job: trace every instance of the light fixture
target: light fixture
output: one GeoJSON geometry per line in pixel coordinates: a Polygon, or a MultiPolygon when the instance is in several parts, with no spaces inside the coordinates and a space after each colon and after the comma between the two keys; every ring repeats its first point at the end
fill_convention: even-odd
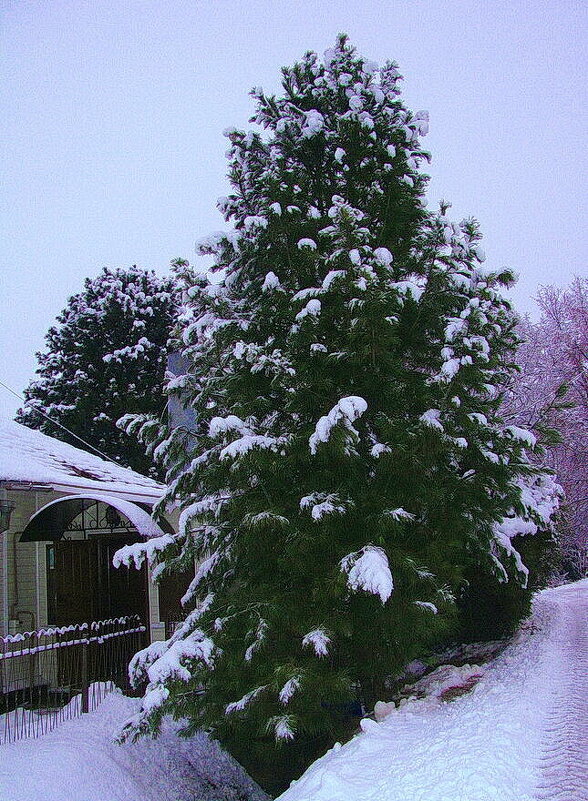
{"type": "Polygon", "coordinates": [[[0,534],[9,529],[11,514],[15,507],[14,503],[8,500],[7,493],[5,489],[0,485],[0,534]]]}
{"type": "Polygon", "coordinates": [[[121,527],[122,523],[121,519],[116,509],[112,506],[108,505],[106,509],[105,516],[107,524],[112,530],[112,528],[121,527]]]}

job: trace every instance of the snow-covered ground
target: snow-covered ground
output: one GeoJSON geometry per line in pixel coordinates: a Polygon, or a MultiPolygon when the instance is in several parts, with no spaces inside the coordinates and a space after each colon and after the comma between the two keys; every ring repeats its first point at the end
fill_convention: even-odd
{"type": "MultiPolygon", "coordinates": [[[[535,599],[533,614],[514,641],[491,665],[453,670],[442,668],[418,685],[428,693],[426,698],[404,702],[379,722],[368,719],[363,722],[364,731],[347,744],[329,751],[280,797],[281,801],[566,801],[588,801],[588,580],[542,592],[535,599]],[[467,683],[470,679],[479,680],[474,689],[450,702],[441,700],[455,682],[467,683]]],[[[138,701],[112,693],[94,713],[67,722],[45,736],[0,747],[0,800],[7,801],[260,801],[267,798],[221,748],[202,734],[185,741],[177,737],[174,724],[166,723],[161,738],[120,746],[112,742],[113,735],[136,709],[138,701]]]]}
{"type": "Polygon", "coordinates": [[[112,692],[95,712],[63,723],[56,729],[42,737],[0,746],[0,801],[267,801],[268,797],[253,783],[236,762],[204,734],[188,739],[177,738],[173,724],[167,722],[159,739],[145,738],[134,744],[117,745],[112,738],[127,718],[137,711],[138,701],[112,692]]]}
{"type": "Polygon", "coordinates": [[[545,801],[588,801],[588,579],[542,592],[535,599],[533,615],[510,646],[493,664],[486,666],[474,690],[448,703],[440,700],[439,694],[405,703],[378,723],[364,719],[361,733],[343,747],[335,747],[313,765],[280,797],[280,801],[545,801]]]}

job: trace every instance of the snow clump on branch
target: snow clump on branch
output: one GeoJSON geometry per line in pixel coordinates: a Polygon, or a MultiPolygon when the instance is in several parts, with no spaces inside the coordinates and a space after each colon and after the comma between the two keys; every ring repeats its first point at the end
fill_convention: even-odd
{"type": "Polygon", "coordinates": [[[356,429],[351,424],[367,411],[367,402],[362,398],[358,396],[349,396],[343,398],[332,408],[328,414],[320,418],[316,425],[315,430],[309,440],[310,454],[315,455],[319,444],[328,442],[332,431],[335,426],[341,425],[348,430],[351,435],[358,436],[356,429]]]}
{"type": "Polygon", "coordinates": [[[382,548],[369,545],[357,552],[349,554],[341,560],[340,564],[342,572],[347,573],[347,581],[349,588],[355,591],[361,590],[379,596],[383,605],[391,595],[394,588],[394,584],[387,557],[382,548]]]}

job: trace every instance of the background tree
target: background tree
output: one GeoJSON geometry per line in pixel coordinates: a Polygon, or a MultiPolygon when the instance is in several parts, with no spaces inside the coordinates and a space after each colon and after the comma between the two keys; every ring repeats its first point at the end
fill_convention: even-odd
{"type": "MultiPolygon", "coordinates": [[[[188,276],[189,310],[182,336],[189,371],[170,386],[195,412],[195,428],[164,431],[153,421],[135,416],[127,425],[158,450],[168,469],[169,498],[183,507],[178,537],[121,551],[119,560],[140,563],[148,549],[163,571],[196,560],[201,564],[185,598],[187,619],[170,640],[136,656],[134,674],[150,681],[141,717],[130,728],[137,732],[155,726],[166,711],[210,728],[242,758],[257,738],[324,743],[342,733],[342,708],[354,700],[370,706],[385,693],[387,678],[457,627],[456,595],[483,574],[495,587],[526,578],[527,570],[511,540],[546,527],[557,503],[551,478],[530,464],[525,452],[535,441],[529,431],[501,424],[499,386],[508,378],[516,342],[514,315],[499,291],[513,276],[484,269],[478,224],[471,220],[456,224],[424,207],[425,178],[418,166],[429,158],[418,139],[428,130],[427,114],[409,112],[399,100],[399,72],[391,62],[381,69],[358,56],[342,36],[321,62],[313,52],[283,73],[283,95],[272,98],[255,89],[257,132],[229,131],[231,195],[219,204],[235,230],[208,238],[201,251],[213,255],[219,282],[188,276]]],[[[295,766],[295,745],[285,758],[295,766]]]]}
{"type": "Polygon", "coordinates": [[[141,412],[161,416],[166,408],[162,393],[166,364],[166,344],[177,315],[179,296],[171,278],[159,278],[155,273],[134,266],[128,269],[103,269],[97,278],[85,280],[83,292],[71,297],[46,336],[46,350],[37,354],[39,378],[31,382],[25,391],[27,405],[18,411],[16,420],[81,448],[86,446],[35,410],[40,410],[110,457],[143,473],[151,473],[154,468],[152,459],[146,456],[144,448],[116,426],[116,421],[126,412],[141,412]]]}
{"type": "Polygon", "coordinates": [[[546,447],[542,461],[553,469],[565,491],[566,501],[563,507],[563,547],[567,567],[576,579],[587,571],[588,533],[588,278],[577,278],[565,289],[548,286],[541,289],[536,298],[542,315],[536,324],[524,317],[519,326],[519,333],[523,341],[518,357],[521,372],[514,375],[508,390],[505,412],[513,422],[533,430],[546,447]],[[561,432],[556,440],[550,435],[550,427],[561,432]]]}

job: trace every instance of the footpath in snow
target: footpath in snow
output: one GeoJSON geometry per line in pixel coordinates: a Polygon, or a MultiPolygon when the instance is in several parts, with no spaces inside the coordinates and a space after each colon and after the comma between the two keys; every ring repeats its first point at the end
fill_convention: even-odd
{"type": "Polygon", "coordinates": [[[280,801],[588,801],[588,579],[542,592],[535,597],[533,615],[503,654],[484,670],[483,677],[471,692],[448,703],[437,698],[408,701],[379,723],[363,720],[363,731],[347,744],[331,749],[280,797],[280,801]]]}
{"type": "Polygon", "coordinates": [[[41,737],[0,746],[0,801],[269,801],[268,796],[260,790],[233,759],[202,732],[189,739],[179,738],[175,732],[177,725],[166,721],[159,739],[144,738],[135,743],[116,744],[112,739],[124,722],[137,711],[138,701],[112,692],[96,711],[74,720],[67,721],[51,732],[41,737]]]}

